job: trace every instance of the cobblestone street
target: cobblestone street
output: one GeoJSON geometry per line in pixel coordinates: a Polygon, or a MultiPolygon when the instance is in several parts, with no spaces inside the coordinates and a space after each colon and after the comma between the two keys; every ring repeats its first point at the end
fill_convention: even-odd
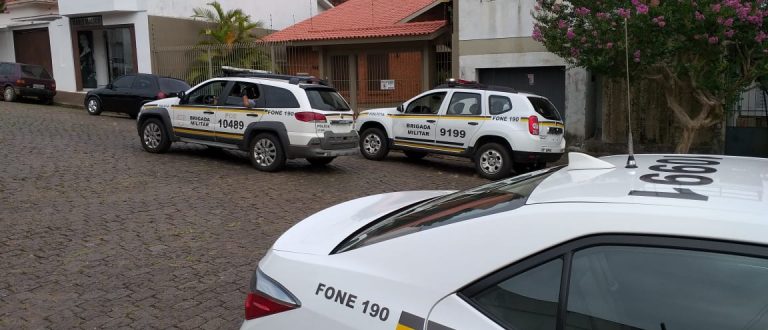
{"type": "Polygon", "coordinates": [[[430,157],[415,162],[394,151],[386,161],[372,162],[358,156],[339,158],[326,168],[310,167],[306,160],[291,160],[285,172],[265,173],[253,169],[245,154],[178,143],[166,154],[149,154],[141,148],[133,119],[109,112],[94,118],[83,110],[33,104],[34,103],[0,103],[0,329],[79,328],[238,328],[242,319],[244,299],[251,274],[262,255],[280,234],[298,221],[315,212],[338,203],[366,195],[403,190],[440,189],[462,189],[489,182],[476,176],[471,162],[430,157]]]}

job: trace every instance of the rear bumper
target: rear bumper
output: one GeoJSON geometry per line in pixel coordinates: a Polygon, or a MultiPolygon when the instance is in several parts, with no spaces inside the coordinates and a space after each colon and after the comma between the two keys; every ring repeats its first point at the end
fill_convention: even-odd
{"type": "Polygon", "coordinates": [[[540,162],[549,163],[558,161],[562,157],[563,153],[549,153],[533,152],[515,151],[513,154],[513,161],[517,163],[536,163],[540,162]]]}
{"type": "Polygon", "coordinates": [[[300,146],[294,145],[289,146],[288,151],[288,158],[328,157],[355,155],[359,153],[358,145],[359,139],[357,132],[353,131],[347,133],[338,133],[326,132],[322,138],[314,138],[310,140],[309,144],[300,146]]]}
{"type": "Polygon", "coordinates": [[[51,98],[56,95],[56,91],[45,89],[41,89],[22,87],[15,87],[15,91],[17,95],[24,97],[36,97],[51,98]]]}

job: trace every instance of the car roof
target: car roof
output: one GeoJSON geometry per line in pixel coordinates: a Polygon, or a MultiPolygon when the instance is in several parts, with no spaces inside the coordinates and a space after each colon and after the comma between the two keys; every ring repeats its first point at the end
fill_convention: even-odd
{"type": "Polygon", "coordinates": [[[569,165],[548,176],[532,193],[526,205],[516,209],[421,231],[333,255],[341,265],[353,262],[370,274],[382,274],[438,294],[456,291],[475,280],[525,258],[581,237],[616,234],[685,237],[768,245],[768,159],[715,156],[704,156],[722,158],[716,172],[711,175],[713,182],[705,187],[691,189],[709,195],[708,201],[681,200],[668,198],[629,196],[629,190],[672,190],[666,185],[650,185],[637,179],[651,172],[648,168],[667,155],[637,155],[637,169],[625,169],[626,156],[613,156],[599,159],[615,168],[591,169],[569,165]],[[408,273],[391,270],[409,269],[408,273]]]}
{"type": "Polygon", "coordinates": [[[614,169],[574,169],[571,165],[547,178],[532,193],[526,204],[558,203],[571,202],[660,205],[699,209],[713,209],[733,211],[750,210],[768,215],[768,159],[743,157],[703,155],[680,155],[645,154],[636,156],[637,169],[626,169],[627,155],[608,156],[599,159],[614,166],[614,169]],[[674,185],[659,183],[668,175],[696,175],[690,172],[703,171],[702,165],[708,162],[720,163],[710,167],[716,172],[700,175],[713,179],[712,183],[699,185],[674,185]],[[707,197],[706,201],[676,198],[666,198],[631,195],[631,191],[669,192],[674,194],[675,188],[688,189],[707,197]],[[680,169],[684,172],[662,172],[672,170],[672,166],[687,166],[679,163],[702,164],[680,169]],[[650,168],[655,167],[663,171],[655,171],[650,168]]]}

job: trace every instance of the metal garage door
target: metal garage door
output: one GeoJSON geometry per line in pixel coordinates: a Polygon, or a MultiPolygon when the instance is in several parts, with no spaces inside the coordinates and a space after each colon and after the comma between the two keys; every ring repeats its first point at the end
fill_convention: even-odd
{"type": "Polygon", "coordinates": [[[16,62],[20,63],[41,65],[53,76],[50,42],[48,28],[42,29],[18,30],[14,32],[14,42],[16,62]]]}
{"type": "Polygon", "coordinates": [[[479,69],[478,72],[479,82],[484,84],[505,86],[514,88],[519,91],[527,92],[547,97],[557,108],[565,118],[567,115],[565,112],[565,67],[561,66],[555,66],[552,67],[501,68],[479,69]]]}

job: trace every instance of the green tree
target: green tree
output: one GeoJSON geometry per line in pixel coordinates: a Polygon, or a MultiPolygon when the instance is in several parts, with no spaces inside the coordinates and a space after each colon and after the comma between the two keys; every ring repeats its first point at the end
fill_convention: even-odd
{"type": "Polygon", "coordinates": [[[0,14],[5,13],[6,9],[6,7],[5,0],[0,0],[0,14]]]}
{"type": "Polygon", "coordinates": [[[539,0],[533,14],[535,21],[533,38],[543,43],[548,50],[564,58],[569,63],[609,77],[622,77],[626,74],[624,24],[626,19],[630,57],[629,72],[633,80],[651,79],[662,87],[667,105],[683,129],[676,151],[680,153],[688,152],[698,130],[722,123],[725,107],[730,106],[739,98],[740,94],[758,78],[768,74],[768,11],[765,0],[703,0],[691,1],[633,0],[629,1],[609,0],[539,0]],[[686,103],[685,99],[693,99],[693,103],[686,103]]]}
{"type": "Polygon", "coordinates": [[[197,83],[212,76],[221,75],[221,66],[230,66],[246,68],[269,70],[271,62],[265,46],[257,44],[258,39],[252,35],[253,30],[263,26],[260,21],[252,22],[250,16],[245,14],[241,9],[224,10],[219,2],[215,1],[207,4],[209,7],[193,8],[193,18],[203,20],[211,24],[210,26],[201,30],[200,34],[202,38],[195,49],[195,61],[190,68],[188,76],[191,83],[197,83]]]}

